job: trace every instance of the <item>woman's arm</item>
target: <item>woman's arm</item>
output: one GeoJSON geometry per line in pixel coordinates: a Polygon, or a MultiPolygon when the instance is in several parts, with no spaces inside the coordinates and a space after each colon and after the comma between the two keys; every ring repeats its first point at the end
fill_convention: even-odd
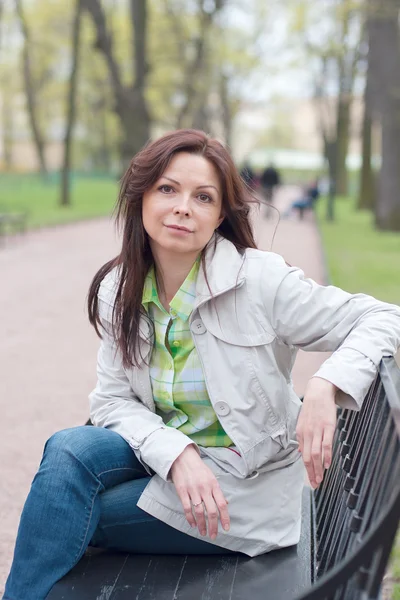
{"type": "Polygon", "coordinates": [[[227,503],[214,474],[201,458],[196,444],[187,436],[176,429],[165,425],[160,416],[150,411],[134,394],[122,364],[121,356],[116,348],[110,327],[110,321],[103,318],[111,316],[110,306],[100,306],[105,328],[98,355],[97,370],[98,381],[95,389],[90,395],[90,414],[92,422],[95,426],[107,427],[119,433],[131,446],[137,457],[147,470],[150,468],[166,481],[173,481],[185,512],[186,518],[191,526],[198,527],[201,534],[206,536],[208,523],[208,535],[213,539],[217,536],[219,518],[224,529],[228,531],[230,523],[227,503]],[[204,505],[207,512],[207,518],[204,513],[204,505]]]}
{"type": "Polygon", "coordinates": [[[150,411],[134,394],[128,379],[123,368],[120,353],[117,351],[111,335],[104,330],[98,355],[97,368],[97,386],[90,395],[90,417],[93,424],[100,427],[108,427],[121,435],[133,449],[137,457],[144,466],[151,469],[166,481],[170,479],[170,469],[176,459],[188,445],[194,444],[190,438],[176,429],[165,425],[160,416],[150,411]]]}
{"type": "Polygon", "coordinates": [[[333,437],[336,424],[336,403],[347,408],[359,409],[370,386],[376,375],[381,359],[395,354],[400,343],[400,310],[397,306],[384,303],[364,294],[353,295],[333,286],[321,286],[306,278],[301,270],[286,266],[282,258],[271,254],[270,267],[263,278],[263,296],[268,316],[277,335],[284,343],[309,351],[334,351],[308,383],[298,421],[296,431],[300,451],[312,486],[317,487],[322,480],[324,468],[328,468],[331,462],[333,437]]]}
{"type": "Polygon", "coordinates": [[[352,295],[334,286],[321,286],[306,277],[300,269],[287,267],[282,258],[271,253],[266,261],[266,267],[262,280],[264,305],[271,323],[277,335],[284,343],[309,351],[333,351],[332,356],[325,361],[315,376],[327,380],[337,387],[336,402],[341,406],[355,409],[359,408],[375,376],[381,360],[385,356],[391,356],[395,354],[400,343],[400,308],[363,294],[352,295]]]}

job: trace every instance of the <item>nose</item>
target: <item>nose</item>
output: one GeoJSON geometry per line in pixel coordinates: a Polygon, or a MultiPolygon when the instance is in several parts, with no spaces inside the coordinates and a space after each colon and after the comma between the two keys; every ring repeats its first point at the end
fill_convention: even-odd
{"type": "Polygon", "coordinates": [[[173,209],[173,214],[178,215],[191,216],[191,211],[192,213],[190,202],[190,196],[188,195],[181,194],[177,199],[177,201],[173,209]]]}

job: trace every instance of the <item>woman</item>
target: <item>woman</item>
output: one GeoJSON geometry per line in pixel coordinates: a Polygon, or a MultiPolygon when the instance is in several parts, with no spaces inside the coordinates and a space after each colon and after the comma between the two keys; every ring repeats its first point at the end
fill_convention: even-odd
{"type": "Polygon", "coordinates": [[[3,598],[15,600],[44,599],[53,585],[77,563],[89,545],[141,553],[219,553],[240,552],[252,556],[299,542],[301,498],[304,476],[301,455],[313,487],[317,487],[330,464],[337,405],[359,409],[383,355],[394,355],[400,339],[400,309],[364,295],[351,295],[337,288],[319,286],[275,254],[257,250],[249,220],[249,194],[224,147],[199,131],[185,130],[171,133],[148,145],[133,159],[122,182],[117,211],[118,222],[124,226],[121,254],[98,270],[89,291],[89,318],[102,338],[98,359],[98,383],[90,398],[92,427],[79,427],[58,432],[50,438],[22,514],[13,563],[3,598]],[[291,371],[297,349],[334,352],[308,384],[299,418],[300,402],[292,388],[291,371]]]}

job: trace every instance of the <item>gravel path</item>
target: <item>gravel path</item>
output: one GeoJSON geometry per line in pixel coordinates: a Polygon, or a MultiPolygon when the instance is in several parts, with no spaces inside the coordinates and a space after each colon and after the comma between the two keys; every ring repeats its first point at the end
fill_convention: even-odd
{"type": "MultiPolygon", "coordinates": [[[[1,367],[0,388],[1,415],[0,432],[1,439],[0,452],[1,476],[0,499],[0,594],[2,591],[11,561],[14,542],[20,513],[32,479],[38,467],[45,442],[52,433],[60,429],[85,423],[88,415],[88,394],[95,385],[95,368],[98,339],[87,322],[85,303],[88,287],[95,272],[104,262],[118,253],[118,244],[109,219],[104,219],[30,233],[22,238],[12,240],[0,248],[0,271],[3,284],[0,296],[0,363],[1,367]]],[[[319,236],[312,217],[308,215],[304,221],[284,220],[279,226],[272,249],[282,254],[288,262],[304,269],[307,275],[323,283],[325,277],[319,236]]],[[[300,353],[294,371],[296,388],[301,395],[308,379],[317,369],[324,355],[300,353]]],[[[273,231],[279,217],[273,213],[270,221],[256,216],[255,221],[259,246],[264,249],[271,249],[273,231]]],[[[276,204],[282,211],[298,193],[297,188],[285,188],[278,195],[276,204]]]]}

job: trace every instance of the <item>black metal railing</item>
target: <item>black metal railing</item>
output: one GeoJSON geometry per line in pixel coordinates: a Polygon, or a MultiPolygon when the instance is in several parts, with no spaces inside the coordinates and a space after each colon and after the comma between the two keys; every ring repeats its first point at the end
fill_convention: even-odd
{"type": "Polygon", "coordinates": [[[384,359],[381,364],[380,372],[366,397],[360,412],[345,410],[340,411],[334,442],[334,458],[321,486],[314,494],[314,505],[315,581],[309,592],[301,596],[298,600],[374,600],[378,598],[381,584],[395,538],[400,516],[400,371],[393,359],[384,359]]]}

